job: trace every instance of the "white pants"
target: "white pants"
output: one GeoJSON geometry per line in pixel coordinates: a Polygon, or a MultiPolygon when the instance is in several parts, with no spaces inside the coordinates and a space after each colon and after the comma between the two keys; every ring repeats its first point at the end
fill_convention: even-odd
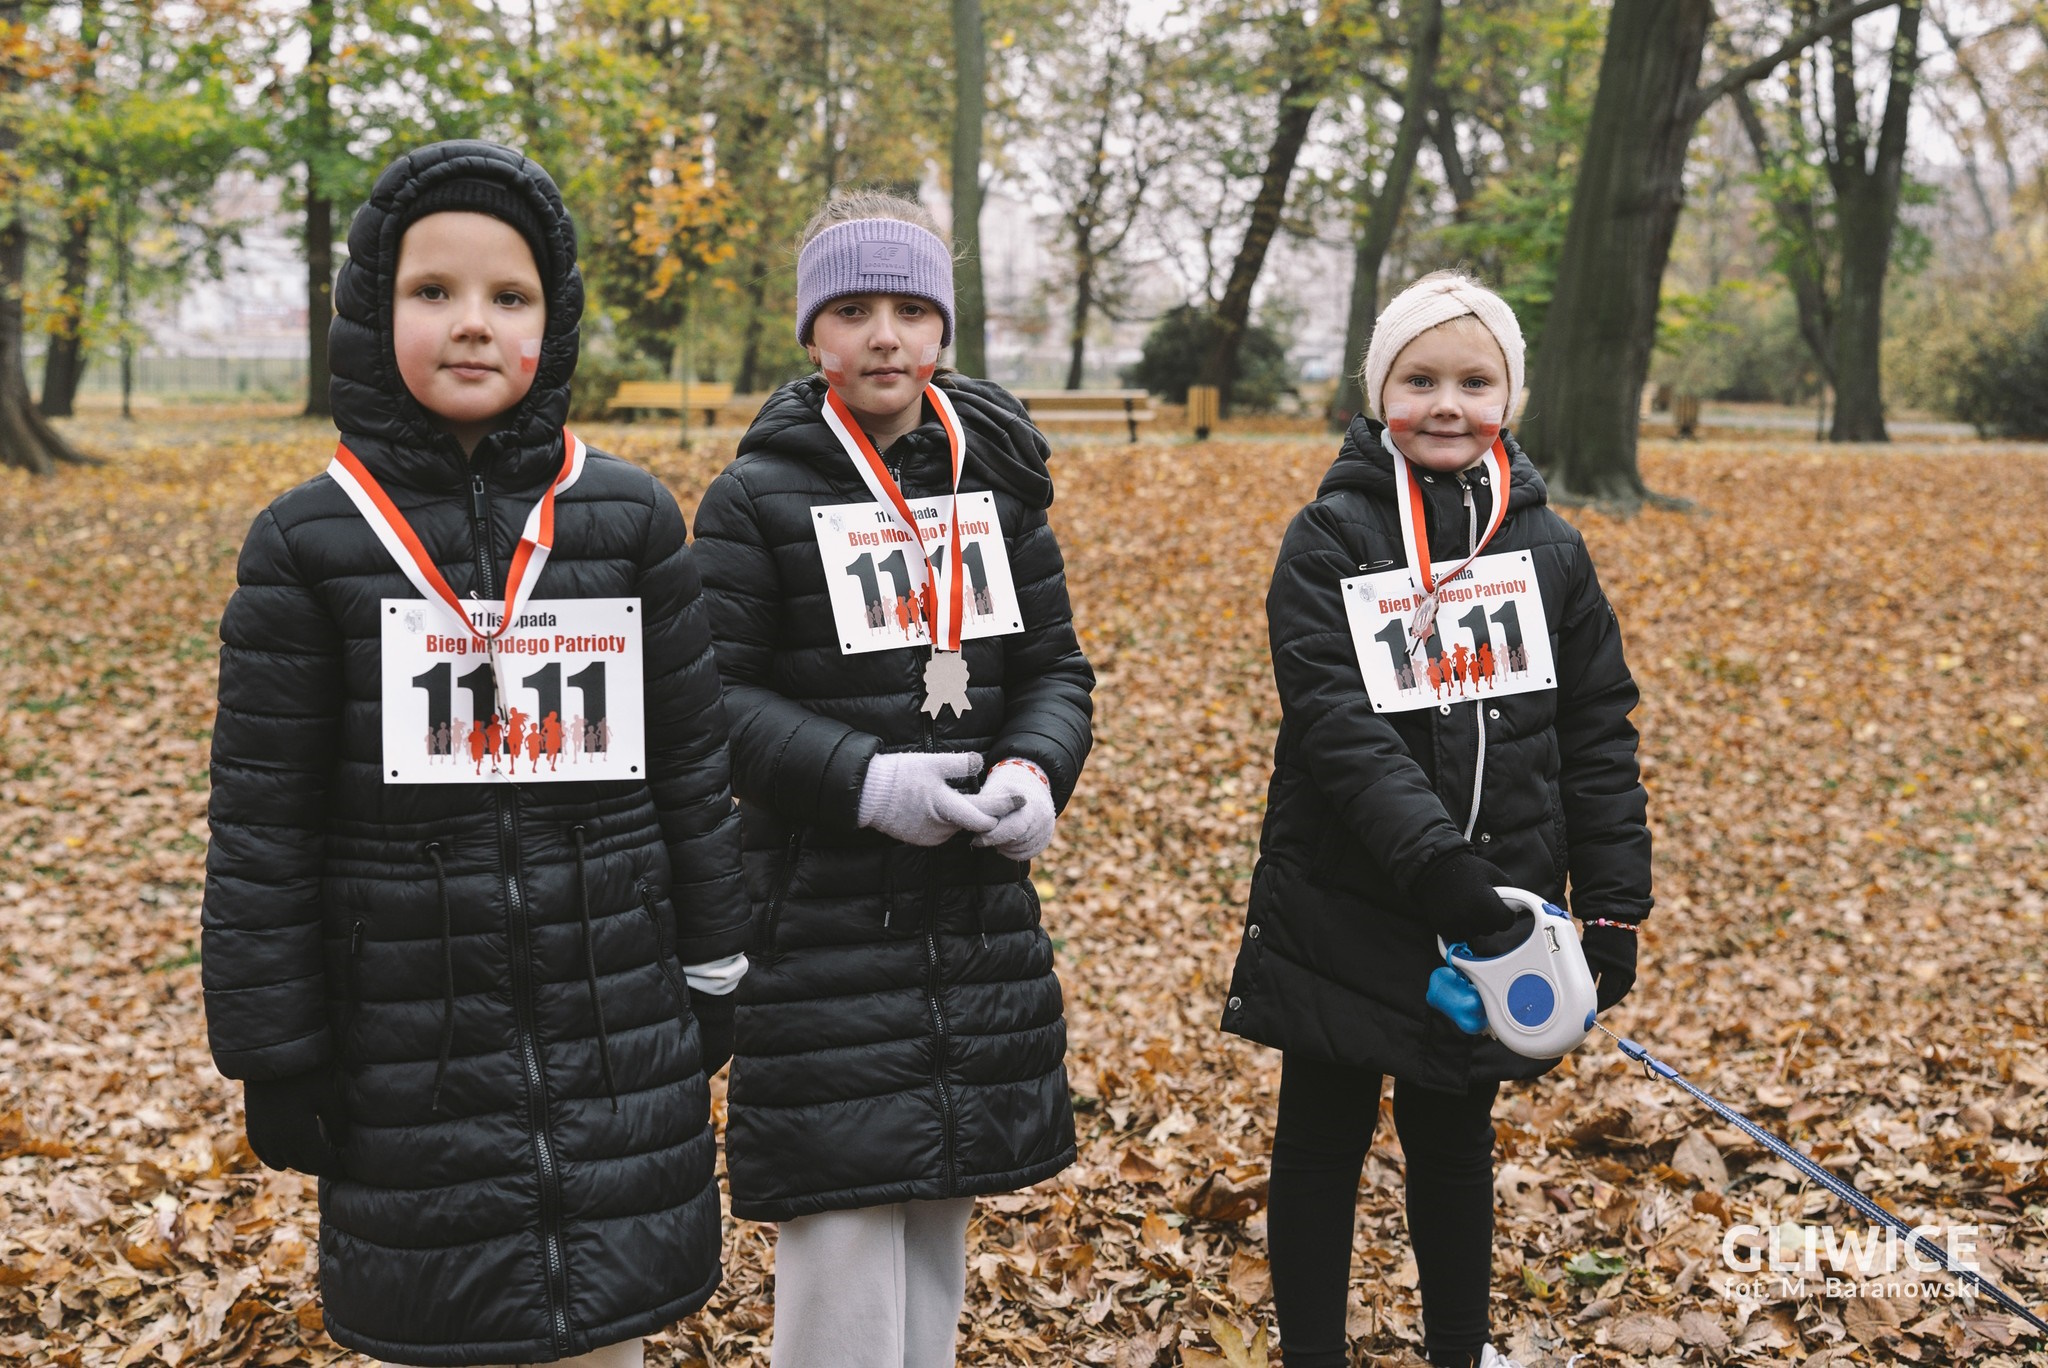
{"type": "Polygon", "coordinates": [[[770,1368],[954,1368],[957,1327],[964,1298],[966,1229],[974,1207],[973,1198],[903,1203],[817,1214],[780,1223],[775,1260],[775,1315],[770,1368]]]}
{"type": "MultiPolygon", "coordinates": [[[[636,1338],[599,1348],[588,1353],[553,1361],[547,1368],[644,1368],[644,1347],[642,1339],[636,1338]]],[[[404,1365],[386,1364],[382,1368],[404,1368],[404,1365]]],[[[510,1364],[501,1368],[513,1368],[510,1364]]]]}

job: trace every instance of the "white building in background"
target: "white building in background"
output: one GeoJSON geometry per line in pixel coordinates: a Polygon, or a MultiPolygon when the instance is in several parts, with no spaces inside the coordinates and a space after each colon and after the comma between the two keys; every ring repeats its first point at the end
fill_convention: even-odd
{"type": "Polygon", "coordinates": [[[153,357],[264,358],[304,360],[306,348],[306,294],[304,257],[280,183],[239,172],[224,178],[216,204],[218,218],[242,223],[241,243],[223,253],[224,274],[218,279],[195,276],[178,300],[151,309],[143,318],[149,341],[142,354],[153,357]]]}

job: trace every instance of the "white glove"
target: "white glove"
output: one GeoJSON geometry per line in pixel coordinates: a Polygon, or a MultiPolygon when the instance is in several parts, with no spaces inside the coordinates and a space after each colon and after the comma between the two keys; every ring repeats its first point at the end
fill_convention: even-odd
{"type": "Polygon", "coordinates": [[[1056,815],[1048,781],[1040,766],[1027,760],[1011,759],[997,763],[974,801],[982,811],[997,819],[996,824],[973,840],[974,846],[994,848],[1006,858],[1022,862],[1036,858],[1052,841],[1056,815]]]}
{"type": "Polygon", "coordinates": [[[970,778],[982,771],[983,757],[972,753],[901,752],[877,754],[872,758],[863,785],[858,812],[858,824],[912,845],[927,847],[940,845],[960,830],[984,833],[997,826],[997,817],[984,811],[974,800],[951,787],[948,780],[970,778]]]}

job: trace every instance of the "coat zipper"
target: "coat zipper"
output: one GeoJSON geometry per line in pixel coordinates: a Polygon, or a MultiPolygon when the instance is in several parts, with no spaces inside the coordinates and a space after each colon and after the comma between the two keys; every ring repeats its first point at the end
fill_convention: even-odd
{"type": "MultiPolygon", "coordinates": [[[[1486,727],[1486,707],[1482,700],[1474,700],[1477,740],[1471,804],[1463,834],[1467,840],[1471,841],[1480,813],[1487,744],[1486,727]]],[[[1462,472],[1458,476],[1468,523],[1468,557],[1476,555],[1479,548],[1476,504],[1471,484],[1462,472]]],[[[1495,498],[1506,497],[1501,491],[1495,491],[1495,498]]]]}
{"type": "MultiPolygon", "coordinates": [[[[948,1026],[941,999],[941,965],[936,938],[937,887],[931,864],[931,854],[926,854],[922,925],[927,955],[927,994],[935,1032],[933,1079],[941,1115],[946,1196],[953,1196],[956,1186],[956,1119],[946,1079],[948,1059],[948,1026]]],[[[927,752],[936,750],[936,719],[927,716],[924,726],[927,752]]]]}
{"type": "Polygon", "coordinates": [[[779,959],[776,942],[782,908],[793,881],[802,845],[802,830],[800,826],[791,831],[771,892],[761,928],[760,953],[771,966],[779,959]]]}
{"type": "MultiPolygon", "coordinates": [[[[926,857],[921,926],[927,955],[927,997],[935,1033],[933,1080],[941,1114],[946,1196],[952,1196],[956,1186],[956,1120],[946,1079],[948,1027],[941,999],[941,969],[936,937],[937,889],[928,853],[926,857]]],[[[929,752],[937,749],[936,718],[926,715],[924,722],[925,749],[929,752]]],[[[890,465],[890,474],[900,484],[900,466],[890,465]]],[[[913,662],[913,691],[920,687],[913,662]]]]}
{"type": "Polygon", "coordinates": [[[345,967],[345,1011],[338,1053],[344,1068],[348,1068],[352,1060],[351,1040],[359,1003],[359,965],[364,939],[364,922],[359,919],[352,924],[345,967]]]}
{"type": "MultiPolygon", "coordinates": [[[[542,1244],[547,1277],[553,1346],[558,1356],[569,1352],[566,1261],[561,1232],[560,1176],[549,1127],[545,1077],[534,1020],[532,946],[520,873],[518,809],[501,786],[494,786],[493,795],[498,819],[499,867],[503,878],[513,942],[513,996],[520,1054],[528,1095],[528,1122],[541,1183],[539,1195],[542,1244]]],[[[473,534],[481,593],[487,597],[495,593],[486,480],[480,472],[471,476],[473,534]]]]}
{"type": "Polygon", "coordinates": [[[643,884],[640,888],[642,905],[652,924],[657,943],[657,964],[675,996],[679,1018],[687,1001],[685,985],[677,976],[672,964],[673,952],[670,937],[658,910],[656,897],[652,889],[643,884]]]}

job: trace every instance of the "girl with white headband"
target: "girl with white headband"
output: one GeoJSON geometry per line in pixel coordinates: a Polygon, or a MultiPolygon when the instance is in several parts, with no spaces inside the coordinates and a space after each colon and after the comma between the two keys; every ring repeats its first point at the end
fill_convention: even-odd
{"type": "Polygon", "coordinates": [[[1284,1052],[1272,1164],[1268,1241],[1285,1368],[1339,1368],[1349,1362],[1344,1326],[1357,1186],[1390,1075],[1431,1364],[1514,1368],[1490,1342],[1493,1105],[1500,1081],[1542,1075],[1558,1061],[1527,1059],[1439,1014],[1427,994],[1440,946],[1508,931],[1516,916],[1494,889],[1522,888],[1573,910],[1605,1011],[1634,983],[1637,925],[1650,909],[1650,841],[1629,713],[1638,700],[1616,622],[1579,533],[1548,508],[1543,480],[1508,432],[1523,378],[1523,340],[1507,303],[1466,276],[1442,271],[1399,294],[1378,318],[1361,375],[1372,418],[1355,418],[1316,497],[1288,527],[1267,597],[1271,648],[1283,717],[1244,931],[1222,1026],[1284,1052]]]}
{"type": "Polygon", "coordinates": [[[1028,865],[1048,844],[1090,747],[1092,673],[1075,640],[1059,547],[1045,517],[1053,494],[1044,439],[1002,387],[938,370],[953,329],[952,254],[919,205],[865,192],[836,198],[811,221],[799,259],[796,334],[819,372],[784,386],[766,404],[700,508],[697,552],[713,614],[758,935],[738,1008],[727,1139],[733,1215],[778,1223],[772,1363],[781,1368],[950,1368],[965,1285],[965,1235],[975,1196],[1036,1184],[1073,1162],[1061,994],[1028,865]]]}

